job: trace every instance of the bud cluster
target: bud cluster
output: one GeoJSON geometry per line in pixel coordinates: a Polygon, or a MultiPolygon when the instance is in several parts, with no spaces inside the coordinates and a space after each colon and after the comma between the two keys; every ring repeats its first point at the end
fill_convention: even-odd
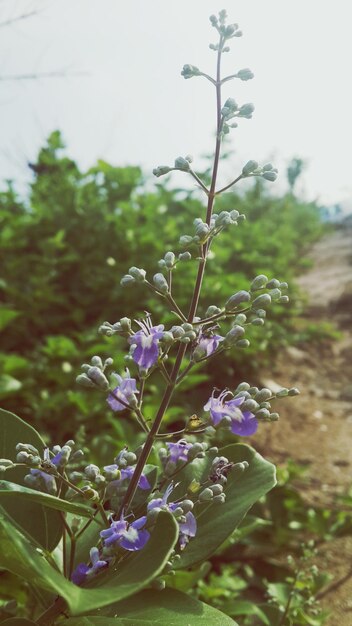
{"type": "MultiPolygon", "coordinates": [[[[93,356],[91,360],[91,364],[82,364],[81,369],[85,372],[77,376],[76,382],[82,386],[88,388],[97,388],[107,392],[110,386],[109,381],[105,375],[105,370],[113,364],[113,358],[108,358],[103,362],[99,356],[93,356]]],[[[110,326],[113,328],[108,322],[104,323],[104,327],[110,326]]],[[[112,331],[110,334],[114,334],[112,331]]]]}
{"type": "Polygon", "coordinates": [[[263,178],[268,181],[273,182],[276,180],[278,172],[277,168],[276,168],[270,163],[264,164],[266,165],[261,166],[254,160],[249,160],[245,165],[242,170],[242,177],[247,178],[253,176],[258,176],[263,178]]]}
{"type": "Polygon", "coordinates": [[[265,387],[260,389],[255,386],[251,386],[245,382],[241,382],[234,392],[234,398],[244,397],[244,401],[241,405],[241,410],[247,410],[254,414],[257,420],[269,422],[277,421],[279,418],[279,414],[271,411],[271,402],[276,399],[288,396],[294,396],[299,394],[299,390],[295,388],[288,389],[284,388],[275,393],[265,387]]]}
{"type": "Polygon", "coordinates": [[[183,248],[187,248],[193,245],[202,245],[222,231],[226,226],[233,225],[238,225],[238,223],[245,220],[245,216],[240,214],[236,209],[231,211],[222,211],[218,214],[213,214],[209,225],[200,218],[196,218],[193,223],[195,229],[195,233],[193,236],[189,235],[184,235],[180,237],[179,243],[183,248]]]}
{"type": "Polygon", "coordinates": [[[117,334],[122,336],[127,337],[131,334],[131,320],[127,317],[122,317],[117,323],[111,324],[106,321],[99,327],[99,333],[107,336],[111,336],[117,334]]]}
{"type": "MultiPolygon", "coordinates": [[[[175,170],[186,172],[191,172],[190,164],[193,160],[192,155],[187,155],[184,157],[180,156],[176,158],[173,167],[169,166],[162,165],[157,167],[153,169],[153,174],[158,177],[165,175],[172,171],[177,171],[175,170]]],[[[194,67],[192,66],[184,66],[187,67],[194,67]]],[[[185,76],[188,78],[191,76],[185,76]]],[[[197,69],[199,68],[194,68],[197,69]]],[[[194,75],[196,74],[191,74],[194,75]]]]}

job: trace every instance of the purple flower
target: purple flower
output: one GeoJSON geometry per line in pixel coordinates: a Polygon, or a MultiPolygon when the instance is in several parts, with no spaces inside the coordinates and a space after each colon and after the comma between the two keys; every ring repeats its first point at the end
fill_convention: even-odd
{"type": "Polygon", "coordinates": [[[244,401],[244,397],[233,398],[226,401],[225,398],[231,394],[226,389],[216,398],[213,393],[204,408],[205,411],[209,411],[214,426],[217,426],[223,418],[227,417],[231,420],[230,425],[231,433],[242,436],[249,436],[255,433],[258,427],[258,423],[253,413],[249,411],[243,411],[239,408],[244,401]]]}
{"type": "Polygon", "coordinates": [[[142,527],[146,524],[146,515],[129,524],[122,518],[118,521],[112,522],[109,529],[104,530],[100,532],[100,535],[103,539],[105,548],[111,546],[117,543],[123,548],[129,551],[136,551],[142,549],[150,538],[150,533],[142,527]]]}
{"type": "Polygon", "coordinates": [[[133,360],[137,363],[139,367],[145,370],[149,369],[157,362],[159,354],[159,349],[158,344],[163,335],[164,326],[162,325],[152,326],[150,317],[147,317],[145,321],[141,322],[137,322],[142,329],[129,338],[129,343],[135,346],[133,353],[133,360]]]}
{"type": "Polygon", "coordinates": [[[202,334],[199,340],[198,345],[201,351],[208,357],[214,353],[217,349],[219,345],[224,339],[224,337],[214,334],[216,335],[207,336],[202,334]]]}
{"type": "Polygon", "coordinates": [[[169,455],[167,460],[176,463],[180,460],[180,461],[187,462],[188,458],[188,451],[192,448],[192,444],[187,442],[183,439],[182,439],[176,443],[166,443],[168,449],[169,455]]]}
{"type": "MultiPolygon", "coordinates": [[[[186,546],[190,539],[196,535],[197,527],[196,519],[192,512],[188,511],[183,517],[183,521],[178,521],[180,532],[179,539],[181,551],[186,546]]],[[[157,498],[150,501],[147,506],[148,511],[155,509],[169,510],[172,514],[177,509],[181,507],[182,509],[182,503],[168,503],[167,501],[172,492],[174,487],[171,483],[167,488],[162,498],[157,498]]]]}
{"type": "MultiPolygon", "coordinates": [[[[121,399],[124,403],[128,404],[135,399],[135,394],[139,393],[136,387],[136,380],[129,377],[129,372],[127,369],[126,373],[126,377],[122,377],[117,374],[114,374],[119,384],[113,391],[116,397],[121,399]]],[[[120,402],[115,397],[110,394],[107,399],[107,402],[111,408],[115,411],[120,411],[125,410],[126,406],[120,402]]]]}
{"type": "Polygon", "coordinates": [[[107,561],[101,560],[99,558],[99,551],[97,547],[91,547],[90,554],[91,568],[84,563],[80,563],[73,572],[71,577],[71,581],[77,585],[83,584],[88,578],[96,575],[103,568],[107,567],[108,563],[107,561]]]}
{"type": "MultiPolygon", "coordinates": [[[[110,496],[114,495],[114,492],[120,487],[122,483],[126,480],[130,481],[133,475],[135,470],[135,466],[133,467],[130,466],[121,470],[117,465],[104,466],[104,469],[113,476],[114,471],[120,471],[120,478],[116,480],[111,481],[108,486],[107,491],[108,495],[110,496]]],[[[151,486],[146,476],[142,473],[139,479],[138,486],[140,489],[145,490],[151,489],[151,486]]]]}

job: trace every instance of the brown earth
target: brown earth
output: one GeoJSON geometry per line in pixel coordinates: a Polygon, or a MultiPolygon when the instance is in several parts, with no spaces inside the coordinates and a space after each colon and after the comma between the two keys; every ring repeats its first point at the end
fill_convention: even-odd
{"type": "MultiPolygon", "coordinates": [[[[273,462],[280,465],[290,458],[307,467],[306,481],[297,487],[311,506],[324,505],[335,506],[337,495],[346,492],[352,484],[352,250],[352,228],[345,227],[328,234],[312,248],[311,254],[312,268],[297,281],[307,299],[308,306],[303,315],[313,323],[332,322],[340,332],[340,337],[334,340],[312,341],[289,347],[278,357],[271,370],[259,383],[275,390],[275,384],[281,387],[299,387],[300,396],[281,400],[277,408],[280,412],[280,421],[272,424],[264,424],[259,435],[253,443],[273,462]]],[[[352,537],[342,537],[326,543],[320,548],[317,563],[323,571],[329,572],[333,577],[321,600],[323,608],[331,610],[331,616],[327,622],[327,626],[352,626],[352,537]]]]}

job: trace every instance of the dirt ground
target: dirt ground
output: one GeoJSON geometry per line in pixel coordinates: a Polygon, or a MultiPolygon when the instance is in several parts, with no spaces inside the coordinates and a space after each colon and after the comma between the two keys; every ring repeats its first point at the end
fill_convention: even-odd
{"type": "MultiPolygon", "coordinates": [[[[280,422],[266,425],[256,437],[255,446],[276,464],[284,463],[288,458],[306,466],[308,483],[304,485],[302,494],[312,506],[320,504],[333,504],[337,494],[345,493],[352,484],[352,245],[352,228],[347,226],[327,235],[313,247],[310,255],[313,265],[297,282],[308,299],[308,307],[303,315],[313,322],[330,321],[339,329],[341,336],[338,340],[327,340],[322,343],[311,342],[289,347],[279,357],[270,372],[266,372],[261,384],[273,389],[275,385],[300,388],[300,396],[284,399],[276,406],[280,413],[280,422]]],[[[323,607],[332,612],[327,626],[352,626],[352,537],[343,537],[331,541],[321,546],[316,562],[321,569],[330,573],[333,577],[321,600],[323,607]]]]}

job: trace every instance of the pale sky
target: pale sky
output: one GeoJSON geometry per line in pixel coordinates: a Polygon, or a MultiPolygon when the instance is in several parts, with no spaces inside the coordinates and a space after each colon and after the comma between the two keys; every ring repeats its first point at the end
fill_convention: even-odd
{"type": "MultiPolygon", "coordinates": [[[[252,120],[240,120],[239,128],[231,132],[231,146],[235,151],[232,167],[235,175],[248,159],[274,162],[282,172],[278,188],[286,183],[284,171],[290,157],[299,156],[308,162],[299,190],[309,199],[318,198],[322,203],[351,202],[352,194],[350,147],[352,138],[351,37],[352,5],[346,0],[163,0],[0,0],[0,76],[66,70],[66,77],[26,81],[0,81],[0,179],[27,180],[26,162],[33,159],[49,133],[56,128],[61,130],[71,156],[85,169],[101,158],[117,165],[140,164],[148,174],[158,164],[172,164],[176,156],[190,154],[194,156],[194,170],[202,163],[201,156],[212,151],[215,116],[214,88],[202,78],[184,80],[180,74],[183,64],[191,63],[214,75],[215,55],[207,46],[217,38],[208,16],[226,7],[231,22],[237,22],[245,35],[231,41],[231,52],[224,56],[224,72],[229,74],[249,66],[256,78],[248,82],[233,81],[226,84],[223,97],[233,96],[238,103],[253,102],[256,108],[252,120]],[[36,9],[39,14],[5,27],[2,22],[36,9]]],[[[184,184],[186,175],[176,174],[173,180],[176,186],[184,184]]],[[[228,166],[222,177],[225,184],[229,176],[228,166]]]]}

